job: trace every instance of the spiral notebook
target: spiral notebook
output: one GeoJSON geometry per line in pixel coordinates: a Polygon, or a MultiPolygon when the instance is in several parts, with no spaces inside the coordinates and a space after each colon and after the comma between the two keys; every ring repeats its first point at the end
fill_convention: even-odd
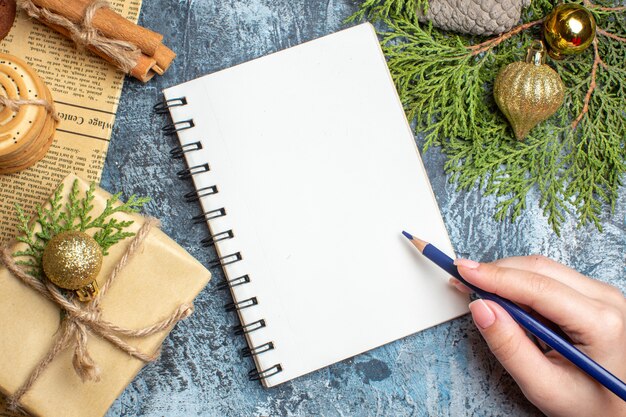
{"type": "Polygon", "coordinates": [[[248,346],[242,353],[253,358],[256,366],[248,375],[271,387],[466,313],[467,299],[449,287],[446,274],[424,259],[400,233],[404,228],[454,254],[435,199],[373,27],[367,23],[164,90],[165,100],[158,108],[171,114],[173,123],[164,130],[177,134],[181,145],[171,151],[173,156],[184,158],[188,167],[177,176],[192,179],[196,192],[185,198],[199,201],[203,212],[193,220],[207,223],[211,235],[203,244],[215,246],[234,301],[227,307],[237,312],[241,323],[234,331],[245,336],[248,346]]]}

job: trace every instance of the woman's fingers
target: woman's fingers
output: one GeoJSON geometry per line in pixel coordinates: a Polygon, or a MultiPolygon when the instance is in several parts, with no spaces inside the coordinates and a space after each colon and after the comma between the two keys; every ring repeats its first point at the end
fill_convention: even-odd
{"type": "Polygon", "coordinates": [[[532,390],[541,390],[553,387],[559,383],[557,376],[558,370],[533,343],[526,335],[524,331],[511,317],[508,313],[494,302],[481,300],[476,300],[469,305],[474,321],[490,349],[499,361],[517,382],[527,396],[536,394],[532,390]]]}
{"type": "MultiPolygon", "coordinates": [[[[626,378],[624,347],[626,343],[626,300],[620,291],[610,286],[586,278],[578,273],[545,258],[524,257],[507,259],[485,264],[459,259],[455,262],[461,275],[467,283],[503,297],[531,310],[531,314],[537,313],[561,327],[583,351],[619,378],[626,378]]],[[[533,344],[524,331],[506,311],[495,302],[487,300],[479,300],[469,304],[473,319],[493,353],[517,382],[527,397],[548,415],[578,416],[599,415],[626,415],[626,403],[586,375],[554,351],[544,354],[533,344]]],[[[468,289],[459,281],[452,279],[451,283],[464,292],[468,289]]]]}
{"type": "Polygon", "coordinates": [[[457,279],[453,277],[449,277],[449,284],[453,286],[458,290],[463,293],[468,294],[472,293],[472,290],[466,286],[457,279]]]}
{"type": "Polygon", "coordinates": [[[549,258],[539,255],[532,256],[510,257],[497,260],[492,263],[498,266],[503,267],[517,269],[532,272],[553,278],[567,285],[585,295],[600,300],[607,300],[623,298],[621,292],[611,285],[589,278],[582,274],[572,269],[549,258]]]}
{"type": "Polygon", "coordinates": [[[567,285],[538,273],[503,267],[494,264],[484,263],[474,267],[476,263],[457,261],[459,273],[469,282],[486,291],[494,293],[515,302],[528,306],[561,327],[570,335],[581,334],[593,327],[595,322],[599,319],[595,301],[589,298],[567,285]]]}

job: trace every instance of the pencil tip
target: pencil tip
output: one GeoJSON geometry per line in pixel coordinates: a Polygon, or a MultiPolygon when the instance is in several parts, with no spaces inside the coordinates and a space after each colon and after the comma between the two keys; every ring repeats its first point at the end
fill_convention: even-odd
{"type": "Polygon", "coordinates": [[[414,239],[413,238],[413,236],[409,233],[405,231],[402,231],[402,234],[410,240],[414,239]]]}

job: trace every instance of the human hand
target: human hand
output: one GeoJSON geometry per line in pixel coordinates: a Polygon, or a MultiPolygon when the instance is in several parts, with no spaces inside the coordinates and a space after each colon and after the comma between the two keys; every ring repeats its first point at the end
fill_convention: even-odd
{"type": "MultiPolygon", "coordinates": [[[[542,256],[509,257],[490,263],[482,263],[461,259],[455,261],[459,272],[467,281],[485,290],[499,295],[535,311],[561,328],[577,348],[622,380],[626,380],[626,299],[620,290],[612,286],[589,278],[570,268],[542,256]]],[[[544,353],[527,337],[525,332],[501,306],[489,300],[476,300],[469,305],[473,320],[495,356],[515,380],[526,397],[548,416],[626,416],[626,403],[555,351],[544,353]]],[[[470,291],[457,280],[451,277],[451,283],[460,291],[470,291]]]]}

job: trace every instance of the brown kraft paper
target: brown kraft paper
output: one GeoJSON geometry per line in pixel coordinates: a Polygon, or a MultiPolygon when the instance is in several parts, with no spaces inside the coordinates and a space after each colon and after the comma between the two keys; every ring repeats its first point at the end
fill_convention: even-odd
{"type": "MultiPolygon", "coordinates": [[[[191,303],[210,279],[210,272],[183,249],[158,229],[154,228],[149,233],[138,252],[129,262],[101,302],[102,319],[130,329],[142,328],[167,317],[181,304],[191,303]]],[[[101,417],[145,364],[90,333],[88,351],[101,369],[101,380],[97,382],[82,382],[73,368],[71,361],[73,349],[66,349],[52,362],[21,400],[21,406],[34,416],[101,417]]],[[[24,285],[9,273],[4,267],[0,267],[0,374],[0,393],[10,395],[17,390],[53,345],[60,322],[60,309],[24,285]]],[[[145,338],[122,338],[146,354],[156,353],[169,331],[164,331],[145,338]]],[[[99,284],[103,282],[124,253],[130,238],[111,247],[98,277],[99,284]]],[[[97,189],[92,213],[100,213],[110,195],[102,189],[97,189]]],[[[135,222],[129,229],[135,233],[146,220],[140,215],[120,213],[118,218],[131,219],[135,222]]],[[[67,197],[77,176],[71,175],[64,180],[63,195],[67,197]]],[[[80,196],[88,188],[88,184],[80,179],[80,196]]]]}

